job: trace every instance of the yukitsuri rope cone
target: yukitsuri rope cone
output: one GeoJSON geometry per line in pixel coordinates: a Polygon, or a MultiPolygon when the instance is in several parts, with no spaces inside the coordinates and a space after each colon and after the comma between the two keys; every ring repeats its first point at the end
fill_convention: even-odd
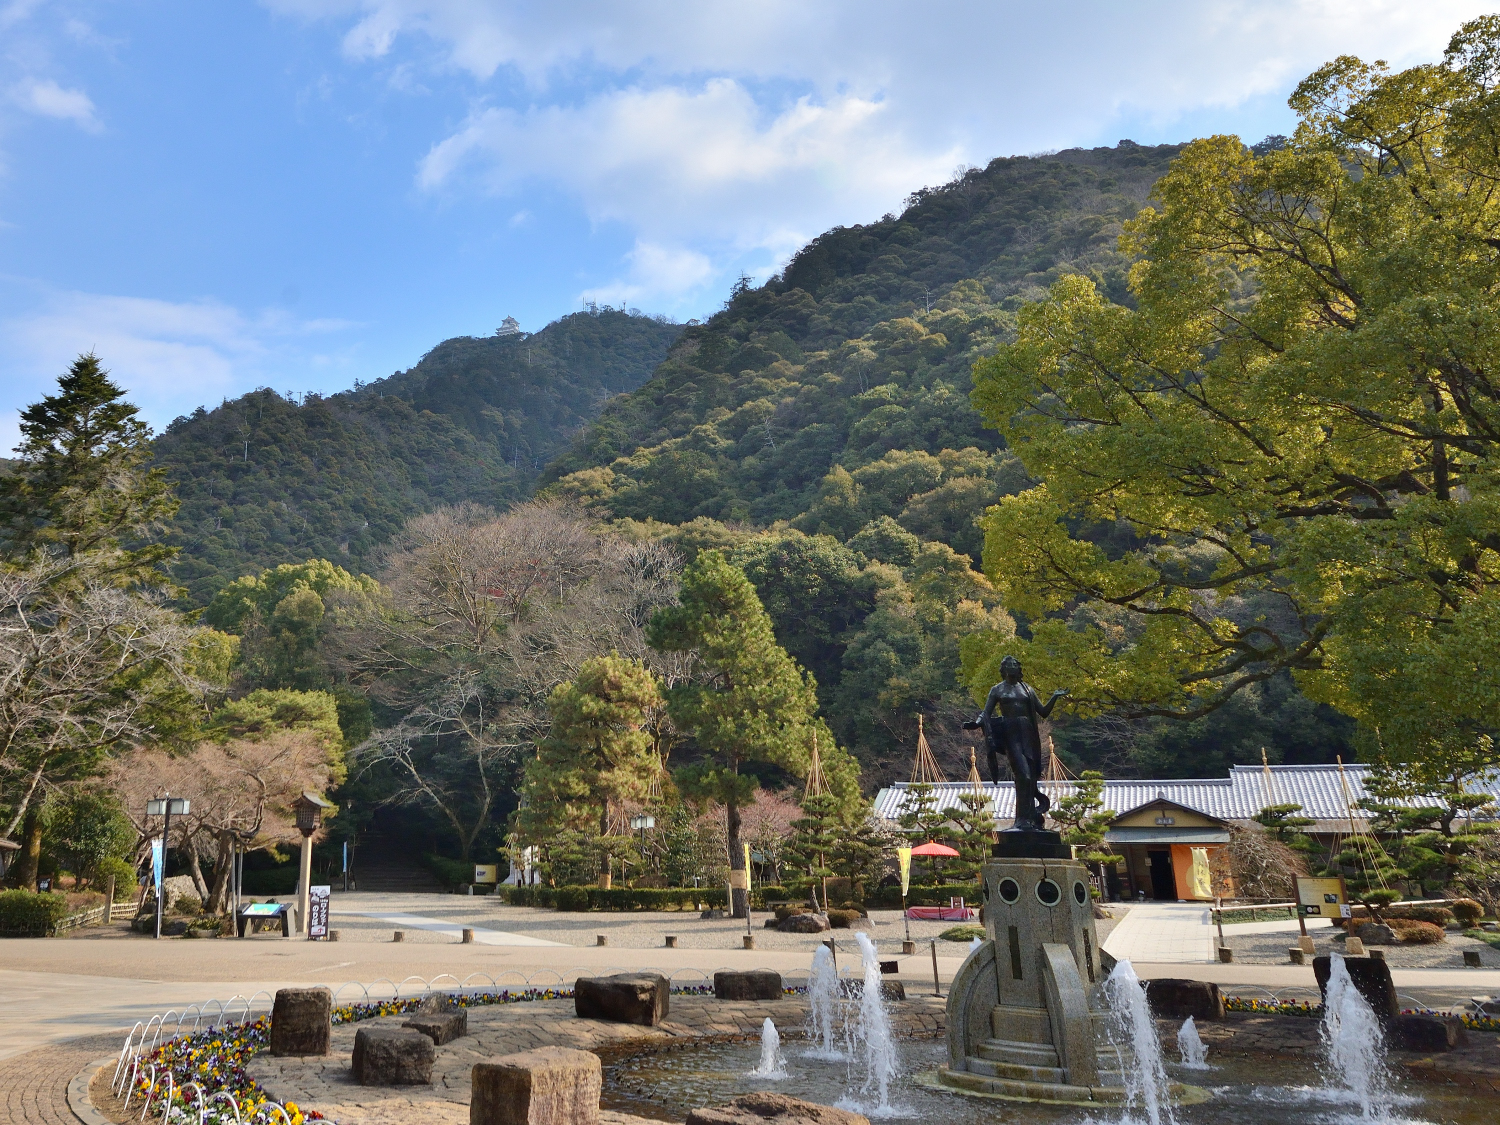
{"type": "Polygon", "coordinates": [[[923,716],[918,714],[918,736],[916,752],[910,783],[935,785],[946,783],[947,779],[935,760],[925,736],[923,716]]]}

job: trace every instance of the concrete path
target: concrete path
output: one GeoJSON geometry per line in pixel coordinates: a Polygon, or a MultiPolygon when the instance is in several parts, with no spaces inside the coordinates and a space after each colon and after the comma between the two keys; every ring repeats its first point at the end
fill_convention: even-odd
{"type": "Polygon", "coordinates": [[[1103,949],[1117,959],[1127,959],[1134,963],[1169,963],[1186,964],[1216,961],[1214,929],[1210,922],[1210,911],[1204,904],[1149,902],[1133,905],[1103,943],[1103,949]]]}
{"type": "Polygon", "coordinates": [[[348,911],[334,915],[335,918],[359,917],[388,923],[393,929],[419,929],[443,934],[461,940],[463,928],[472,929],[475,943],[499,946],[534,946],[567,947],[565,943],[551,941],[526,935],[475,926],[466,927],[432,918],[413,914],[394,912],[390,913],[355,911],[348,911]]]}
{"type": "MultiPolygon", "coordinates": [[[[1230,939],[1236,935],[1257,934],[1286,932],[1300,934],[1298,919],[1287,919],[1227,925],[1223,926],[1226,939],[1230,939]]],[[[1305,920],[1309,932],[1332,929],[1333,921],[1326,918],[1309,918],[1305,920]]]]}

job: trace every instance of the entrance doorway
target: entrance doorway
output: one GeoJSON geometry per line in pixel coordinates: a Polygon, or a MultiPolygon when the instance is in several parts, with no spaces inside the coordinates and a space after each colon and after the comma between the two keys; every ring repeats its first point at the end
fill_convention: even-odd
{"type": "Polygon", "coordinates": [[[1176,901],[1178,897],[1170,850],[1166,849],[1152,849],[1147,852],[1153,899],[1160,901],[1176,901]]]}

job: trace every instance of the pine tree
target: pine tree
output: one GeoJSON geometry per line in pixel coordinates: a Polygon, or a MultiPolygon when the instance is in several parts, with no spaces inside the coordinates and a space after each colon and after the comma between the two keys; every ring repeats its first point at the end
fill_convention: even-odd
{"type": "Polygon", "coordinates": [[[1314,844],[1303,829],[1314,824],[1315,819],[1299,815],[1304,807],[1298,803],[1267,805],[1253,818],[1259,823],[1279,842],[1294,850],[1305,854],[1311,851],[1314,844]]]}
{"type": "Polygon", "coordinates": [[[560,829],[591,830],[601,876],[608,875],[613,856],[634,845],[627,839],[622,843],[609,815],[612,803],[645,797],[661,768],[648,722],[663,702],[654,676],[642,664],[614,655],[585,660],[575,680],[558,686],[547,701],[553,722],[547,736],[539,743],[537,756],[526,765],[524,788],[525,802],[515,819],[523,838],[538,842],[560,829]]]}
{"type": "Polygon", "coordinates": [[[992,800],[988,794],[970,789],[959,794],[958,800],[964,811],[955,814],[953,818],[956,828],[956,846],[961,856],[956,865],[959,874],[966,880],[973,880],[978,878],[984,862],[990,857],[996,825],[992,812],[992,800]]]}
{"type": "Polygon", "coordinates": [[[16,560],[36,551],[71,559],[94,555],[94,572],[107,574],[114,583],[125,586],[162,581],[157,568],[174,554],[173,549],[146,541],[159,523],[174,514],[178,505],[163,470],[146,468],[151,459],[150,430],[92,354],[80,356],[59,380],[57,392],[22,410],[20,427],[23,439],[12,472],[0,478],[0,556],[16,560]]]}
{"type": "MultiPolygon", "coordinates": [[[[908,785],[904,810],[897,819],[915,844],[931,841],[941,843],[947,843],[948,815],[939,810],[935,786],[927,782],[916,782],[908,785]]],[[[931,860],[930,869],[933,885],[939,884],[940,857],[933,856],[931,860]]]]}
{"type": "Polygon", "coordinates": [[[838,836],[830,860],[834,874],[850,879],[852,899],[856,902],[863,902],[871,885],[879,880],[891,842],[887,834],[882,832],[867,813],[853,825],[845,824],[838,836]]]}
{"type": "Polygon", "coordinates": [[[1105,841],[1107,828],[1114,815],[1104,807],[1103,796],[1105,778],[1099,771],[1083,771],[1072,794],[1055,802],[1048,815],[1062,827],[1062,842],[1081,849],[1077,856],[1098,874],[1100,866],[1118,862],[1123,858],[1113,853],[1105,841]]]}
{"type": "Polygon", "coordinates": [[[809,769],[813,739],[821,739],[831,793],[850,806],[859,801],[856,764],[835,743],[817,714],[816,685],[776,641],[772,625],[750,581],[717,550],[702,552],[683,572],[678,606],[658,610],[647,631],[650,644],[659,651],[696,653],[705,674],[668,691],[668,708],[676,728],[694,739],[705,758],[675,775],[679,789],[691,799],[718,801],[726,806],[727,850],[733,888],[732,912],[738,918],[748,913],[740,809],[752,799],[758,781],[741,770],[746,765],[762,761],[802,777],[809,769]]]}
{"type": "Polygon", "coordinates": [[[792,821],[793,834],[788,848],[791,867],[797,872],[795,878],[789,881],[791,888],[799,891],[810,890],[814,899],[819,897],[819,887],[823,888],[823,908],[830,906],[826,900],[826,880],[836,874],[829,861],[835,854],[841,831],[838,814],[838,802],[829,792],[806,794],[800,802],[804,815],[792,821]]]}

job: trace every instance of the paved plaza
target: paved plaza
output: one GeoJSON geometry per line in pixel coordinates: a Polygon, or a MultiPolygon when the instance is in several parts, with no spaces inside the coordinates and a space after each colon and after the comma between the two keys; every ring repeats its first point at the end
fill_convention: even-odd
{"type": "MultiPolygon", "coordinates": [[[[570,982],[577,975],[650,968],[678,977],[709,978],[715,969],[772,968],[791,978],[805,974],[821,936],[780,934],[763,928],[764,913],[752,919],[756,949],[744,950],[745,921],[700,919],[696,913],[576,914],[508,907],[493,899],[445,895],[335,895],[332,916],[339,942],[309,942],[267,933],[247,939],[150,940],[116,926],[82,930],[58,939],[6,939],[0,964],[0,1125],[77,1125],[66,1103],[67,1086],[91,1060],[116,1052],[127,1029],[138,1019],[212,1000],[254,997],[262,1010],[277,987],[314,984],[342,990],[340,1000],[363,999],[361,983],[386,996],[397,986],[407,995],[435,979],[442,986],[570,982]],[[474,944],[459,941],[464,927],[477,930],[474,944]],[[664,947],[668,934],[678,939],[677,949],[664,947]],[[396,928],[406,935],[400,944],[391,939],[396,928]]],[[[1180,976],[1215,981],[1231,992],[1316,994],[1311,967],[1211,962],[1213,929],[1201,907],[1150,903],[1131,908],[1118,923],[1100,922],[1106,950],[1131,957],[1142,977],[1180,976]]],[[[912,922],[915,956],[899,953],[906,930],[898,911],[876,911],[865,927],[884,960],[894,960],[910,996],[932,995],[932,941],[947,924],[912,922]]],[[[1393,976],[1406,1002],[1447,1005],[1476,994],[1500,994],[1500,969],[1394,969],[1393,976]]],[[[965,945],[937,941],[937,969],[944,991],[967,951],[965,945]]],[[[849,972],[859,964],[855,933],[832,930],[841,969],[849,972]]]]}

